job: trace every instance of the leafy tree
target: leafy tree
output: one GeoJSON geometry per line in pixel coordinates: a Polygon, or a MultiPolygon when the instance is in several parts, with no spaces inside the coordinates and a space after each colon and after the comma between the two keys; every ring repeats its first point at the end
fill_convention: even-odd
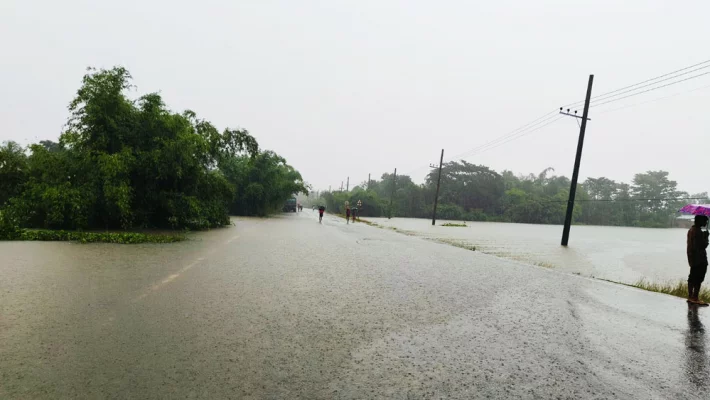
{"type": "Polygon", "coordinates": [[[309,189],[298,172],[294,168],[287,164],[285,159],[270,150],[258,154],[254,157],[245,156],[224,158],[220,164],[220,169],[225,176],[236,188],[234,200],[230,205],[230,212],[237,215],[258,215],[262,216],[280,209],[286,200],[297,193],[308,193],[309,189]]]}
{"type": "Polygon", "coordinates": [[[132,87],[131,76],[125,68],[117,67],[108,70],[89,69],[69,107],[70,115],[66,131],[61,134],[59,142],[45,141],[30,146],[29,157],[14,143],[0,147],[0,205],[7,204],[2,213],[25,226],[64,229],[151,227],[192,228],[205,228],[227,224],[229,208],[248,214],[264,215],[293,193],[308,190],[299,173],[273,152],[260,152],[257,141],[245,130],[224,129],[221,133],[210,123],[189,110],[182,113],[171,112],[157,93],[151,93],[134,100],[127,98],[127,90],[132,87]]]}
{"type": "Polygon", "coordinates": [[[0,147],[0,206],[13,197],[20,193],[27,178],[27,157],[22,147],[16,142],[10,141],[3,143],[0,147]]]}
{"type": "MultiPolygon", "coordinates": [[[[463,160],[459,162],[453,161],[442,165],[441,179],[440,198],[441,203],[459,204],[464,211],[479,210],[490,213],[495,212],[498,208],[505,189],[505,185],[501,175],[485,166],[472,164],[463,160]]],[[[433,170],[426,176],[426,185],[431,191],[435,191],[438,174],[438,170],[433,170]]]]}
{"type": "Polygon", "coordinates": [[[618,221],[614,218],[616,209],[618,205],[612,202],[617,195],[618,184],[614,181],[604,177],[594,178],[589,177],[582,185],[587,197],[588,202],[584,204],[584,212],[582,215],[582,220],[588,223],[592,223],[604,225],[617,225],[618,221]]]}
{"type": "MultiPolygon", "coordinates": [[[[659,199],[676,198],[679,194],[677,190],[677,182],[668,179],[669,172],[664,171],[647,171],[649,172],[636,174],[633,179],[632,191],[635,197],[639,199],[659,199]]],[[[641,210],[644,211],[656,212],[667,208],[667,203],[661,200],[640,200],[641,210]]]]}

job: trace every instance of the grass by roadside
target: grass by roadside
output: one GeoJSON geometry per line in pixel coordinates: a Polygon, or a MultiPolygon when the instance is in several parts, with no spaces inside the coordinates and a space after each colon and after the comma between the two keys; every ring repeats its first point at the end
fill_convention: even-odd
{"type": "MultiPolygon", "coordinates": [[[[676,282],[666,282],[662,283],[650,282],[644,279],[641,279],[635,283],[631,284],[600,278],[591,277],[591,278],[613,283],[653,292],[666,294],[681,298],[687,299],[688,293],[687,282],[683,280],[676,282]]],[[[710,290],[706,287],[702,287],[699,296],[700,300],[710,303],[710,290]]]]}
{"type": "MultiPolygon", "coordinates": [[[[363,223],[370,226],[375,226],[380,227],[382,226],[378,224],[373,222],[362,219],[359,217],[357,217],[356,221],[352,222],[355,223],[363,223]]],[[[346,219],[346,215],[344,214],[338,214],[334,213],[330,215],[342,218],[342,219],[346,219]]]]}
{"type": "Polygon", "coordinates": [[[54,230],[38,230],[22,229],[11,235],[0,237],[0,240],[35,241],[74,241],[82,243],[112,243],[127,244],[150,243],[171,243],[186,240],[185,234],[161,234],[147,233],[125,232],[89,232],[54,230]]]}
{"type": "Polygon", "coordinates": [[[440,226],[447,227],[467,227],[467,226],[464,221],[464,223],[445,223],[440,226]]]}
{"type": "MultiPolygon", "coordinates": [[[[667,294],[678,297],[685,298],[687,299],[688,295],[688,291],[687,282],[683,281],[679,281],[675,283],[671,282],[661,283],[650,282],[642,279],[628,286],[634,287],[649,291],[667,294]]],[[[710,291],[707,287],[703,288],[702,287],[699,296],[700,300],[710,303],[710,291]]]]}
{"type": "Polygon", "coordinates": [[[467,243],[464,241],[450,239],[428,238],[425,238],[425,239],[439,243],[446,244],[456,247],[472,251],[476,251],[476,247],[467,243]]]}

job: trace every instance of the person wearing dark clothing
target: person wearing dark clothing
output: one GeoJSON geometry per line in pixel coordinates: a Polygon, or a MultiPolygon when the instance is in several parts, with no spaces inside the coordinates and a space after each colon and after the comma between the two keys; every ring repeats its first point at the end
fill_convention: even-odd
{"type": "Polygon", "coordinates": [[[325,206],[320,206],[318,207],[319,215],[319,222],[323,223],[322,222],[322,219],[324,214],[325,208],[325,206]]]}
{"type": "Polygon", "coordinates": [[[346,207],[346,223],[349,223],[351,214],[351,209],[348,207],[346,207]]]}
{"type": "Polygon", "coordinates": [[[700,215],[696,215],[694,224],[689,230],[687,236],[687,255],[690,268],[690,273],[688,279],[688,287],[689,293],[688,302],[700,305],[707,306],[708,304],[699,299],[700,288],[706,274],[708,265],[707,252],[709,232],[700,229],[708,224],[708,217],[700,215]]]}

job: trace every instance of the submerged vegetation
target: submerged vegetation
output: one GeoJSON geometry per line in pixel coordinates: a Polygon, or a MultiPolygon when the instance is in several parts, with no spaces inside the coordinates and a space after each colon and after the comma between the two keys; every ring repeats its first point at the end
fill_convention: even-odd
{"type": "MultiPolygon", "coordinates": [[[[191,110],[176,113],[168,109],[159,94],[153,92],[132,100],[128,96],[132,77],[125,68],[116,67],[109,70],[89,70],[69,107],[70,116],[58,142],[40,141],[25,148],[14,142],[8,142],[0,146],[0,239],[66,238],[77,237],[84,241],[159,241],[152,236],[141,234],[125,234],[121,240],[117,234],[71,233],[65,231],[100,230],[132,230],[150,228],[177,229],[206,229],[229,224],[229,214],[262,216],[278,210],[284,201],[295,193],[308,191],[300,174],[281,157],[273,152],[260,150],[257,140],[246,130],[228,128],[221,131],[191,110]],[[62,234],[34,233],[29,229],[62,230],[62,234]]],[[[171,236],[160,240],[174,241],[171,236]]]]}
{"type": "MultiPolygon", "coordinates": [[[[642,279],[629,286],[637,287],[644,290],[661,293],[688,299],[688,289],[687,282],[681,280],[675,283],[671,282],[661,283],[655,283],[642,279]]],[[[699,299],[701,300],[710,303],[710,291],[706,286],[700,290],[699,299]]]]}
{"type": "Polygon", "coordinates": [[[87,232],[56,230],[33,230],[23,229],[17,236],[8,238],[9,239],[28,241],[74,241],[82,243],[113,243],[126,244],[149,243],[172,243],[187,239],[183,234],[159,234],[128,232],[87,232]]]}
{"type": "Polygon", "coordinates": [[[433,241],[438,243],[447,244],[456,247],[472,251],[477,251],[476,246],[470,244],[465,241],[461,240],[450,239],[438,238],[425,238],[428,240],[433,241]]]}

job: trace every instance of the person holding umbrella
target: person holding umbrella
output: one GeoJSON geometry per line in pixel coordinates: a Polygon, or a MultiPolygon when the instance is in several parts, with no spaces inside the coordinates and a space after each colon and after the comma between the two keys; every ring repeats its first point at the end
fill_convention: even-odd
{"type": "Polygon", "coordinates": [[[700,288],[706,274],[708,265],[707,254],[707,249],[709,241],[710,232],[701,230],[708,225],[708,218],[707,214],[710,213],[710,206],[694,205],[688,205],[679,210],[682,212],[690,213],[695,215],[694,224],[689,230],[687,234],[687,256],[690,268],[690,273],[688,277],[688,289],[689,293],[688,302],[689,303],[705,306],[709,305],[699,299],[700,288]]]}

